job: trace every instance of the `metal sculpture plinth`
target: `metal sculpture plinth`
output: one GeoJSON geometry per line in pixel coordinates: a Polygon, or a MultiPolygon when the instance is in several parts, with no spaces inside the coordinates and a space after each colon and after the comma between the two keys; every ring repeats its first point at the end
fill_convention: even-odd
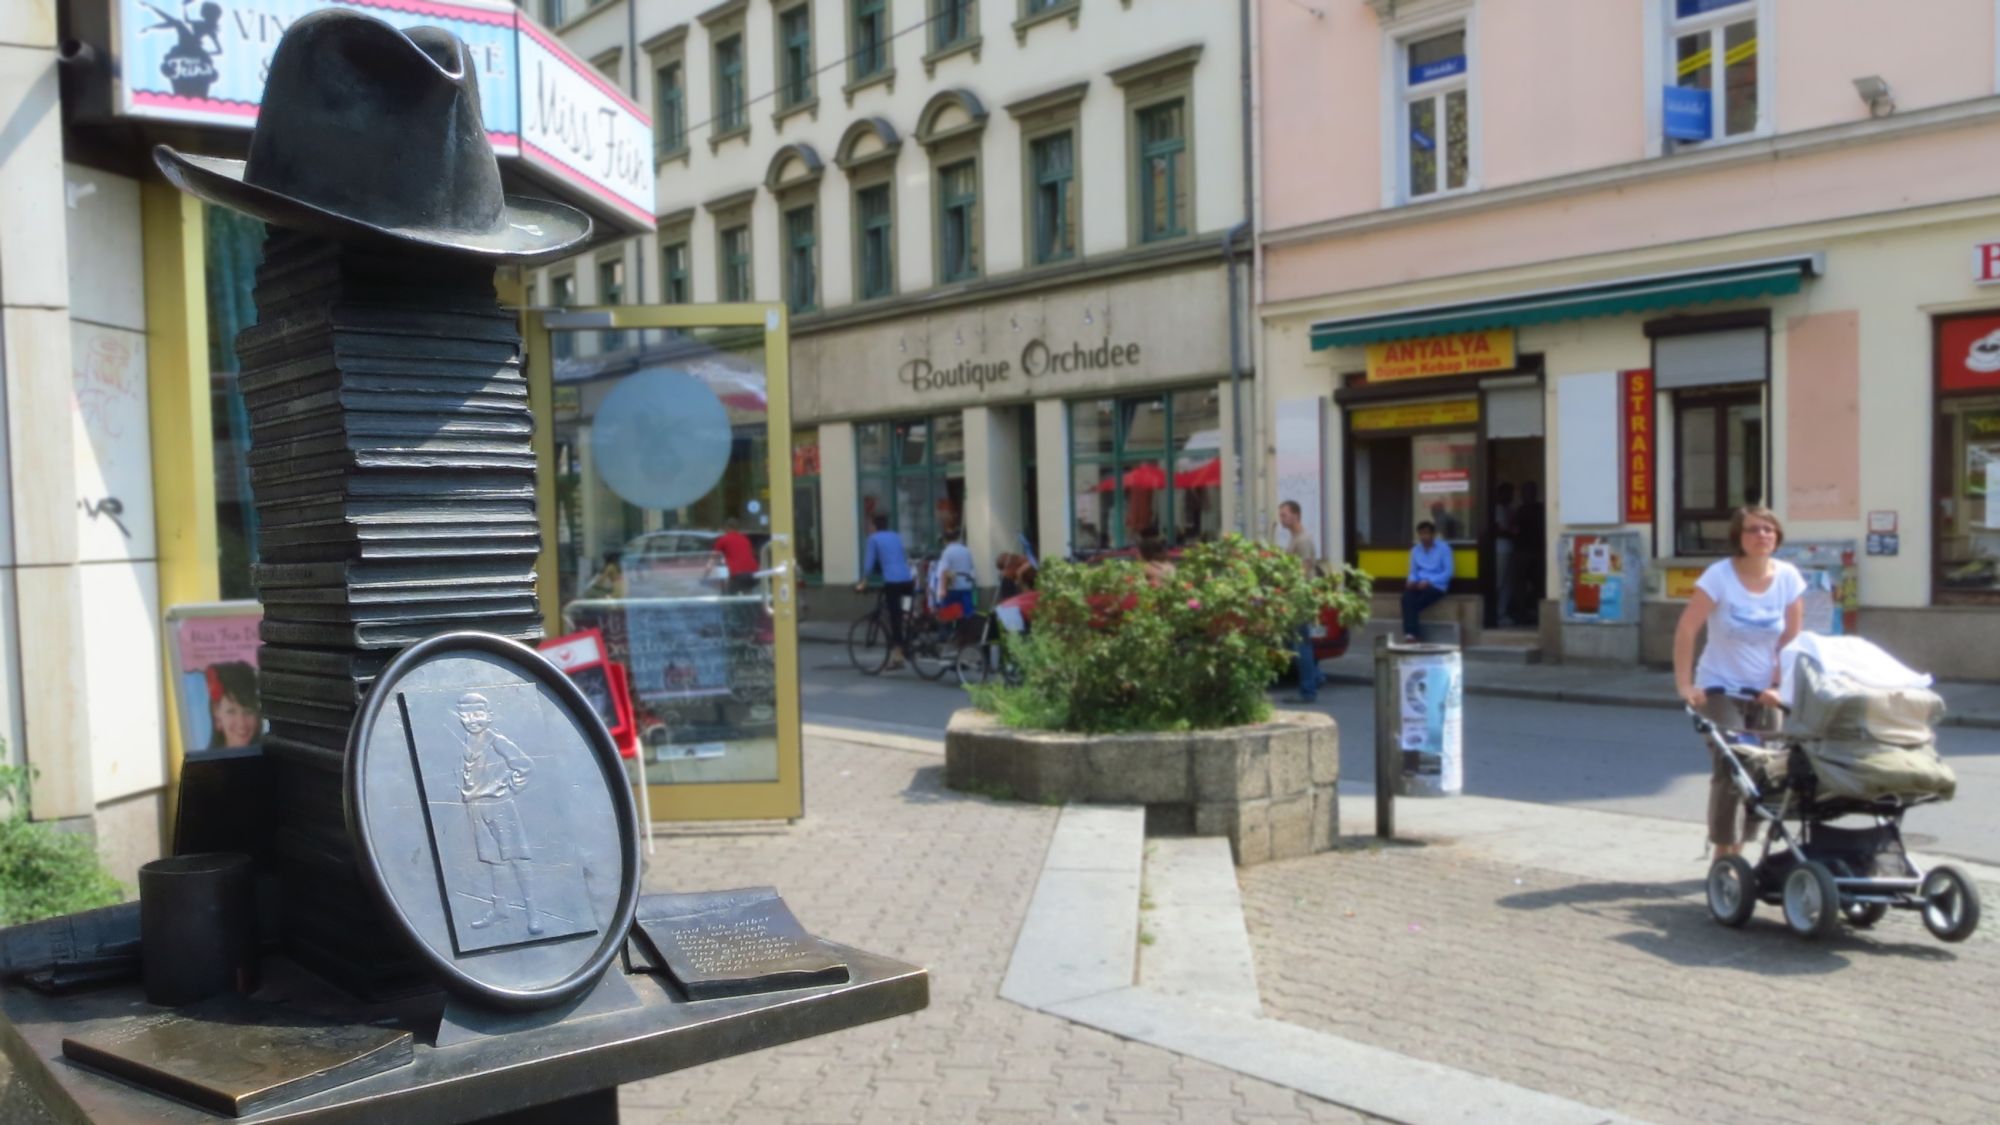
{"type": "MultiPolygon", "coordinates": [[[[508,1122],[548,1121],[552,1125],[596,1125],[617,1120],[615,1090],[618,1085],[919,1010],[928,1003],[928,979],[923,969],[836,944],[828,947],[849,965],[851,980],[842,984],[688,1003],[661,976],[629,975],[638,1006],[530,1032],[494,1036],[441,1049],[418,1040],[410,1064],[235,1119],[247,1123],[422,1122],[443,1125],[518,1114],[508,1122]]],[[[229,1119],[70,1064],[62,1058],[62,1039],[160,1011],[145,1004],[136,984],[56,999],[16,987],[0,987],[0,1046],[59,1123],[209,1125],[229,1119]]],[[[266,977],[281,976],[281,966],[266,965],[266,977]]]]}

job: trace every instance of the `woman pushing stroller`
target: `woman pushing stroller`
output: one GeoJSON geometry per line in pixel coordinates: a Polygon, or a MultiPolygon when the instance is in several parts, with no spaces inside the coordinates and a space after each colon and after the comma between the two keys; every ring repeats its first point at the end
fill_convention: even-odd
{"type": "MultiPolygon", "coordinates": [[[[1676,691],[1689,706],[1720,727],[1735,730],[1774,731],[1779,728],[1780,653],[1801,631],[1806,582],[1795,566],[1774,557],[1785,538],[1776,513],[1761,505],[1747,505],[1734,512],[1728,529],[1732,556],[1714,563],[1701,576],[1676,629],[1673,652],[1676,691]],[[1696,638],[1706,623],[1708,638],[1698,664],[1694,656],[1696,638]]],[[[1728,764],[1711,746],[1713,762],[1708,805],[1708,832],[1716,858],[1737,854],[1759,826],[1745,809],[1728,764]]]]}

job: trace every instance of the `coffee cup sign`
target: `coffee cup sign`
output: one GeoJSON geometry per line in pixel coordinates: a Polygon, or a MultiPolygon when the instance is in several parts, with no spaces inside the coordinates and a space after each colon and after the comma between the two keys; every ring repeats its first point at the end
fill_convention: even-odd
{"type": "Polygon", "coordinates": [[[983,393],[993,388],[1005,392],[1016,382],[1016,374],[1024,381],[1046,376],[1138,367],[1141,359],[1141,345],[1135,342],[1115,342],[1107,339],[1092,347],[1076,342],[1066,347],[1053,346],[1038,338],[1025,344],[1017,358],[995,360],[965,359],[944,367],[927,358],[914,358],[900,365],[897,377],[914,392],[973,389],[983,393]]]}

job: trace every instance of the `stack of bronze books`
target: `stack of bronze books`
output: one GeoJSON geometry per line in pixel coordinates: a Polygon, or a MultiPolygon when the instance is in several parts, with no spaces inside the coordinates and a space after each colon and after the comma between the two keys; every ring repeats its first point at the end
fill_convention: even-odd
{"type": "Polygon", "coordinates": [[[364,995],[394,992],[415,966],[388,943],[392,927],[354,924],[374,908],[363,894],[344,817],[342,773],[349,732],[369,685],[398,650],[435,634],[471,628],[532,643],[542,635],[533,575],[538,547],[531,417],[516,321],[498,306],[490,263],[347,244],[272,228],[256,280],[257,324],[237,336],[241,387],[251,418],[250,471],[260,530],[256,580],[264,609],[260,677],[279,829],[273,855],[288,885],[284,932],[290,953],[364,995]]]}

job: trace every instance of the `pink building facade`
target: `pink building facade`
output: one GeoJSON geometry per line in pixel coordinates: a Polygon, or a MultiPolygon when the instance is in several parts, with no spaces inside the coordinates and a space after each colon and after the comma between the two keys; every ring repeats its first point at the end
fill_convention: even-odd
{"type": "Polygon", "coordinates": [[[1258,0],[1255,24],[1260,426],[1272,456],[1259,484],[1261,510],[1298,499],[1326,551],[1369,568],[1386,594],[1397,591],[1415,524],[1430,520],[1456,551],[1455,595],[1429,612],[1472,643],[1510,638],[1563,661],[1661,664],[1693,575],[1728,551],[1728,513],[1746,502],[1774,507],[1811,582],[1810,627],[1863,633],[1917,664],[1959,678],[2000,678],[2000,491],[2000,175],[2000,28],[1994,0],[1936,0],[1922,8],[1857,0],[1258,0]]]}

